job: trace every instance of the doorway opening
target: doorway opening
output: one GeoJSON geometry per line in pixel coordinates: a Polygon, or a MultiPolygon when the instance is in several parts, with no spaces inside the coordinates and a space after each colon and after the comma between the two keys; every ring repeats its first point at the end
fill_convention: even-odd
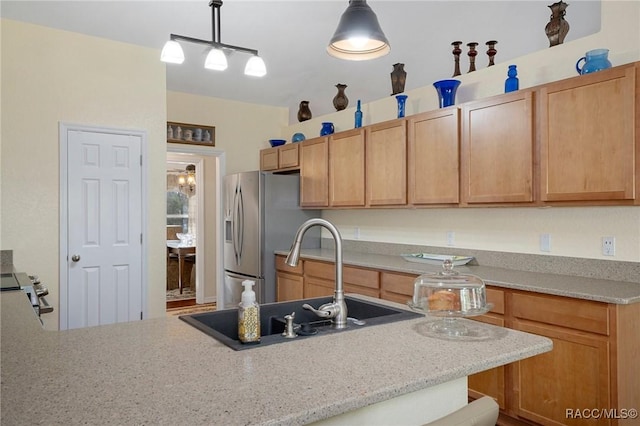
{"type": "Polygon", "coordinates": [[[167,280],[166,295],[167,309],[178,307],[196,305],[196,266],[197,262],[196,243],[197,228],[200,220],[198,216],[198,202],[197,191],[205,188],[196,188],[196,166],[189,161],[200,161],[200,158],[188,158],[184,160],[175,159],[167,162],[167,171],[166,176],[167,186],[166,199],[167,259],[166,276],[167,280]]]}
{"type": "Polygon", "coordinates": [[[165,284],[167,293],[167,311],[177,308],[210,305],[215,303],[219,282],[223,280],[222,241],[218,236],[222,234],[222,219],[221,184],[225,166],[224,152],[211,147],[182,144],[168,144],[166,157],[167,205],[166,225],[167,231],[167,279],[165,284]]]}

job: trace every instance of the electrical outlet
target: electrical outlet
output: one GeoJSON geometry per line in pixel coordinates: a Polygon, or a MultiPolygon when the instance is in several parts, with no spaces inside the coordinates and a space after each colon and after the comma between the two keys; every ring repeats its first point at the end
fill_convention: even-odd
{"type": "Polygon", "coordinates": [[[603,255],[608,256],[615,256],[615,237],[611,236],[605,236],[607,237],[602,237],[602,251],[603,255]]]}
{"type": "Polygon", "coordinates": [[[358,240],[359,238],[360,240],[360,229],[359,227],[355,227],[354,230],[354,239],[358,240]]]}
{"type": "Polygon", "coordinates": [[[446,244],[449,246],[454,246],[455,244],[455,232],[451,231],[447,231],[446,234],[446,244]]]}
{"type": "Polygon", "coordinates": [[[540,235],[540,251],[545,252],[551,252],[551,238],[550,234],[545,233],[540,235]]]}

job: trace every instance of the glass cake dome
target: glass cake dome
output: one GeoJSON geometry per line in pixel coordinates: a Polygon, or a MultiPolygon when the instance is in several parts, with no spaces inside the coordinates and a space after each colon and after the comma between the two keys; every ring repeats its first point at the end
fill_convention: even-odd
{"type": "Polygon", "coordinates": [[[442,321],[437,321],[432,324],[432,331],[452,336],[465,335],[469,332],[465,326],[455,321],[456,318],[469,317],[485,314],[493,307],[486,302],[486,290],[484,281],[475,275],[461,274],[453,270],[453,265],[450,260],[445,260],[443,264],[443,270],[439,272],[420,275],[414,282],[414,289],[413,298],[407,303],[411,308],[424,312],[429,316],[441,317],[442,321]]]}

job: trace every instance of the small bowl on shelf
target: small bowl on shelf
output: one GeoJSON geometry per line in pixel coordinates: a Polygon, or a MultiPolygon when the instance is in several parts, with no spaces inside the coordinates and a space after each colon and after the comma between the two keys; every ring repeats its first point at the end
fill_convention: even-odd
{"type": "Polygon", "coordinates": [[[286,140],[280,139],[270,139],[269,142],[272,147],[275,147],[283,145],[286,143],[286,140]]]}

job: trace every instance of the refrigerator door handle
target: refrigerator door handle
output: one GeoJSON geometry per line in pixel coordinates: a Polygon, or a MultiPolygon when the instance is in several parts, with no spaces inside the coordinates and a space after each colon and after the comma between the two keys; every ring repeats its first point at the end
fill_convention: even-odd
{"type": "Polygon", "coordinates": [[[244,232],[244,205],[243,194],[241,185],[237,184],[234,196],[233,219],[233,227],[232,231],[233,237],[233,244],[235,260],[237,265],[241,264],[243,250],[244,232]]]}
{"type": "Polygon", "coordinates": [[[232,231],[231,229],[232,237],[232,242],[235,261],[237,265],[238,261],[238,255],[237,240],[238,230],[237,232],[238,224],[238,187],[236,186],[233,197],[233,201],[232,214],[233,214],[232,221],[232,231]]]}
{"type": "Polygon", "coordinates": [[[238,191],[238,196],[239,200],[238,205],[238,238],[238,242],[237,259],[239,265],[241,263],[243,251],[244,233],[244,217],[245,219],[244,210],[244,200],[242,188],[243,187],[239,186],[238,191]]]}

